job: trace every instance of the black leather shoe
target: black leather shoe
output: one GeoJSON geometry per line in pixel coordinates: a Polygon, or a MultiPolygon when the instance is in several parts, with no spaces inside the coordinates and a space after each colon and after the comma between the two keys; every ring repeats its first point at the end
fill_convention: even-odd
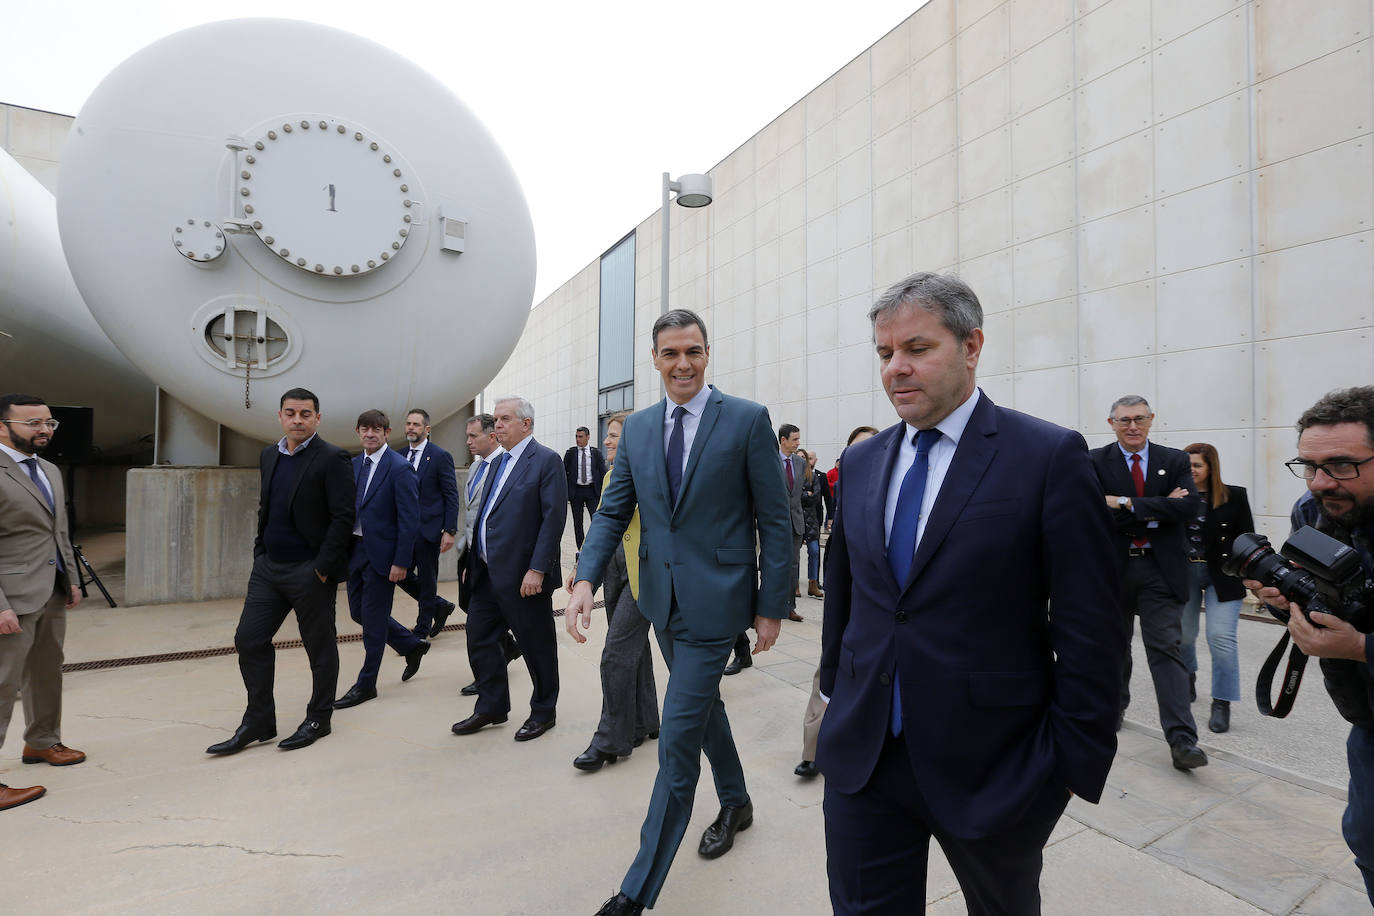
{"type": "Polygon", "coordinates": [[[1213,699],[1211,709],[1211,713],[1208,725],[1210,731],[1217,733],[1223,733],[1229,731],[1230,713],[1230,705],[1229,701],[1213,699]]]}
{"type": "Polygon", "coordinates": [[[332,730],[329,723],[306,719],[293,734],[279,743],[278,747],[284,750],[292,750],[307,747],[319,739],[330,734],[332,730]]]}
{"type": "Polygon", "coordinates": [[[1189,685],[1190,701],[1197,701],[1196,677],[1196,673],[1191,673],[1189,676],[1189,685]]]}
{"type": "Polygon", "coordinates": [[[556,719],[552,718],[542,721],[537,721],[531,718],[525,721],[516,732],[513,740],[520,741],[528,741],[536,738],[555,727],[556,719]]]}
{"type": "Polygon", "coordinates": [[[345,694],[336,700],[333,704],[333,708],[342,709],[354,707],[377,697],[378,693],[375,687],[364,688],[356,684],[348,689],[345,694]]]}
{"type": "Polygon", "coordinates": [[[1118,734],[1121,731],[1124,725],[1125,710],[1123,709],[1118,712],[1116,721],[1115,730],[1118,734]]]}
{"type": "Polygon", "coordinates": [[[463,696],[476,696],[479,692],[477,682],[474,680],[473,682],[461,688],[459,693],[463,696]]]}
{"type": "Polygon", "coordinates": [[[510,632],[506,632],[501,639],[501,643],[507,665],[523,655],[523,651],[514,637],[510,632]]]}
{"type": "Polygon", "coordinates": [[[606,753],[597,749],[592,745],[587,750],[573,761],[574,767],[580,770],[591,772],[599,771],[604,764],[614,764],[618,758],[615,754],[606,753]]]}
{"type": "Polygon", "coordinates": [[[276,737],[275,729],[268,730],[245,725],[241,725],[229,739],[210,746],[206,749],[206,753],[214,755],[228,755],[236,753],[256,742],[265,742],[276,737]]]}
{"type": "Polygon", "coordinates": [[[488,725],[503,723],[507,721],[507,715],[493,716],[481,713],[475,713],[467,718],[453,725],[452,730],[454,734],[463,735],[473,734],[488,725]]]}
{"type": "Polygon", "coordinates": [[[704,831],[698,851],[702,857],[712,859],[722,856],[732,848],[736,833],[747,829],[753,824],[753,810],[751,801],[740,807],[723,806],[716,820],[704,831]]]}
{"type": "Polygon", "coordinates": [[[736,653],[733,659],[725,668],[723,674],[726,676],[730,676],[740,673],[740,671],[753,665],[752,658],[747,654],[743,654],[736,653]]]}
{"type": "Polygon", "coordinates": [[[812,760],[802,760],[794,769],[794,775],[807,779],[816,777],[820,772],[812,760]]]}
{"type": "Polygon", "coordinates": [[[423,639],[417,646],[405,655],[406,665],[401,677],[402,682],[407,681],[417,673],[424,655],[430,650],[431,644],[423,639]]]}
{"type": "Polygon", "coordinates": [[[633,900],[622,893],[618,893],[615,897],[607,900],[594,916],[638,916],[643,913],[644,905],[633,900]]]}
{"type": "Polygon", "coordinates": [[[1188,770],[1208,765],[1208,760],[1204,752],[1193,743],[1188,742],[1171,745],[1171,754],[1174,768],[1181,770],[1188,770]]]}
{"type": "Polygon", "coordinates": [[[447,621],[454,611],[455,605],[451,602],[446,602],[446,609],[442,609],[435,613],[432,625],[429,629],[428,635],[431,639],[436,636],[441,632],[447,621]]]}
{"type": "Polygon", "coordinates": [[[659,736],[659,730],[654,730],[645,735],[637,736],[633,742],[633,747],[637,748],[641,746],[646,739],[653,740],[657,740],[659,736]]]}

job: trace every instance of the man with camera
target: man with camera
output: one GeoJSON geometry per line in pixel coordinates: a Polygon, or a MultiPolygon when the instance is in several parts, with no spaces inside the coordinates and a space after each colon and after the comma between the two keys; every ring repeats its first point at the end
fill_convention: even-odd
{"type": "Polygon", "coordinates": [[[1370,899],[1374,904],[1374,651],[1369,634],[1374,625],[1374,497],[1374,385],[1329,392],[1298,419],[1298,457],[1286,464],[1294,474],[1306,480],[1308,491],[1296,502],[1292,514],[1293,531],[1311,525],[1357,551],[1364,575],[1363,593],[1351,606],[1365,608],[1350,621],[1339,616],[1312,611],[1309,617],[1272,587],[1247,579],[1245,583],[1261,601],[1290,614],[1288,628],[1294,642],[1306,655],[1319,658],[1327,689],[1341,715],[1353,725],[1347,743],[1349,770],[1348,805],[1343,818],[1343,833],[1364,879],[1370,899]]]}

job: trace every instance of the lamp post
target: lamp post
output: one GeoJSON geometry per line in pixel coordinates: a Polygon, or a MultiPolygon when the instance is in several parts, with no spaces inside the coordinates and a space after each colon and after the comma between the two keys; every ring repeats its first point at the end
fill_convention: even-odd
{"type": "Polygon", "coordinates": [[[669,173],[664,172],[662,178],[662,246],[660,315],[665,314],[668,310],[669,284],[669,210],[670,194],[675,192],[678,205],[688,208],[699,208],[707,206],[712,202],[712,184],[709,174],[686,174],[673,181],[669,173]]]}

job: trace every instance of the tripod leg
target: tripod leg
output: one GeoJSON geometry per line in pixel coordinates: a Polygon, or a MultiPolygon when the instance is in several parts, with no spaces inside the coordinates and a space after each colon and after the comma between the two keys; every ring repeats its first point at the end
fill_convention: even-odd
{"type": "MultiPolygon", "coordinates": [[[[72,547],[78,561],[79,579],[82,568],[88,574],[90,579],[98,588],[111,608],[117,607],[116,603],[101,581],[78,544],[72,547]]],[[[84,597],[86,591],[84,581],[80,586],[84,597]]]]}

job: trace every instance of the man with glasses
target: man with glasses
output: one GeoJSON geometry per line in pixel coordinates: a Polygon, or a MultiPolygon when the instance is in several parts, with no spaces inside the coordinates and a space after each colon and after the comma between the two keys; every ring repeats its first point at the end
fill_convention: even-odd
{"type": "MultiPolygon", "coordinates": [[[[56,466],[38,457],[59,425],[42,399],[22,394],[0,395],[0,518],[0,613],[0,747],[4,741],[16,698],[22,694],[26,725],[22,761],[26,764],[74,765],[86,760],[85,753],[65,747],[60,739],[63,644],[66,626],[66,612],[78,604],[82,597],[71,576],[75,561],[69,534],[62,478],[56,466]]],[[[0,811],[36,800],[46,792],[44,786],[10,787],[0,783],[0,811]]]]}
{"type": "MultiPolygon", "coordinates": [[[[1112,406],[1108,421],[1118,441],[1092,451],[1092,458],[1115,528],[1114,539],[1121,576],[1120,607],[1129,644],[1137,615],[1158,705],[1160,722],[1170,747],[1174,768],[1186,770],[1207,765],[1207,756],[1197,745],[1197,727],[1191,711],[1188,671],[1181,652],[1182,611],[1189,586],[1186,526],[1197,510],[1198,498],[1187,453],[1150,442],[1148,436],[1154,417],[1146,398],[1130,395],[1119,398],[1112,406]]],[[[1118,718],[1118,730],[1129,704],[1132,658],[1126,653],[1118,718]]]]}
{"type": "MultiPolygon", "coordinates": [[[[1309,525],[1352,547],[1358,552],[1365,578],[1362,602],[1367,609],[1374,609],[1374,385],[1331,391],[1298,419],[1298,457],[1285,465],[1307,483],[1307,492],[1297,502],[1290,517],[1293,531],[1309,525]]],[[[1288,628],[1295,644],[1308,656],[1319,657],[1325,684],[1340,714],[1353,725],[1346,743],[1349,769],[1348,804],[1343,819],[1343,833],[1362,874],[1369,897],[1374,904],[1374,648],[1370,639],[1370,612],[1353,623],[1314,611],[1310,621],[1275,590],[1248,579],[1245,583],[1261,601],[1291,611],[1288,628]]]]}

